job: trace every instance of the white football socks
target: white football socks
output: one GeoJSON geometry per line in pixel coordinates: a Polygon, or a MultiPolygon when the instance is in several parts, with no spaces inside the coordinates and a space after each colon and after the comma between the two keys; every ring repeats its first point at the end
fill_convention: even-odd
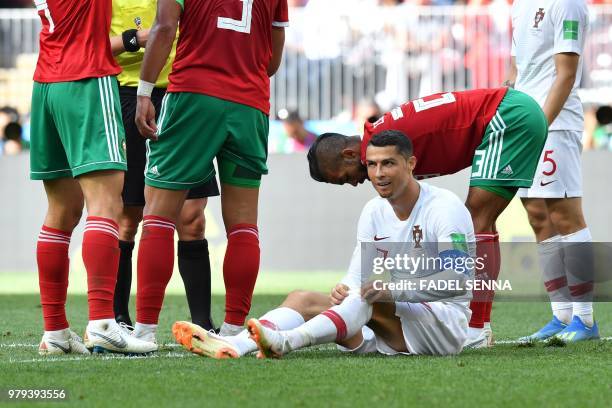
{"type": "Polygon", "coordinates": [[[370,320],[372,312],[372,306],[361,299],[360,295],[349,295],[341,304],[333,307],[300,326],[292,330],[285,332],[290,346],[292,350],[314,345],[328,343],[352,337],[370,320]]]}
{"type": "Polygon", "coordinates": [[[594,325],[592,300],[593,298],[593,285],[595,273],[594,268],[594,257],[591,232],[587,227],[574,233],[563,236],[564,250],[564,256],[565,260],[567,281],[572,301],[573,316],[578,316],[584,324],[590,327],[594,325]]]}
{"type": "MultiPolygon", "coordinates": [[[[269,311],[259,318],[259,321],[266,321],[271,323],[275,326],[277,330],[289,330],[298,327],[304,323],[304,319],[302,315],[293,309],[286,307],[281,307],[269,311]]],[[[241,356],[248,354],[257,350],[257,346],[255,342],[249,338],[249,333],[246,329],[234,336],[230,336],[226,337],[226,340],[230,341],[238,350],[241,356]]]]}
{"type": "Polygon", "coordinates": [[[563,243],[563,238],[560,234],[538,243],[538,256],[543,278],[551,303],[552,312],[554,316],[562,322],[566,324],[570,323],[572,316],[572,304],[566,278],[566,272],[564,260],[563,243]],[[563,283],[558,282],[563,281],[563,283]]]}

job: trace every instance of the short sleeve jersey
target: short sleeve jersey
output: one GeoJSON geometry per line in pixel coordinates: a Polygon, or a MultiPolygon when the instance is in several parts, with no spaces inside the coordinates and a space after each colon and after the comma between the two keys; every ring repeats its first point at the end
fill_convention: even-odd
{"type": "MultiPolygon", "coordinates": [[[[110,36],[120,36],[125,30],[134,29],[149,29],[152,27],[156,13],[157,0],[112,0],[112,15],[110,36]]],[[[144,56],[144,48],[136,52],[124,52],[115,58],[123,70],[117,78],[121,86],[137,87],[138,85],[142,63],[144,56]]],[[[166,63],[159,75],[156,84],[157,87],[164,88],[168,87],[168,78],[175,55],[176,51],[176,43],[173,47],[166,63]]]]}
{"type": "MultiPolygon", "coordinates": [[[[519,0],[514,2],[512,9],[512,24],[513,30],[512,55],[516,57],[517,75],[515,88],[532,96],[543,107],[552,85],[556,78],[556,70],[554,60],[555,54],[568,53],[583,54],[586,34],[588,30],[588,12],[585,0],[519,0]]],[[[577,92],[582,76],[582,58],[580,58],[576,79],[572,90],[562,110],[554,122],[549,126],[549,130],[569,130],[582,131],[584,120],[583,108],[577,92]]]]}
{"type": "Polygon", "coordinates": [[[108,76],[118,74],[121,70],[112,55],[109,37],[109,32],[111,17],[111,0],[70,1],[60,0],[36,0],[35,4],[42,23],[42,29],[40,33],[40,48],[38,60],[34,76],[35,81],[44,83],[74,81],[87,78],[108,76]]]}
{"type": "Polygon", "coordinates": [[[270,84],[267,72],[267,68],[272,56],[272,27],[288,27],[288,13],[287,0],[176,0],[183,8],[180,23],[180,32],[176,56],[170,76],[169,92],[188,92],[199,93],[250,106],[268,114],[270,107],[270,84]]]}
{"type": "Polygon", "coordinates": [[[425,178],[455,173],[471,165],[477,147],[481,142],[487,127],[507,91],[507,87],[495,89],[483,89],[459,92],[436,94],[412,101],[395,108],[380,118],[376,123],[365,123],[361,149],[361,160],[365,165],[365,155],[367,146],[372,136],[384,130],[397,130],[402,132],[412,140],[414,154],[417,158],[417,164],[413,174],[418,178],[425,178]]]}
{"type": "Polygon", "coordinates": [[[418,243],[423,246],[427,243],[437,245],[437,253],[447,249],[447,244],[459,243],[463,246],[475,242],[475,238],[472,221],[468,210],[453,192],[420,182],[420,190],[419,197],[408,219],[402,221],[398,218],[388,200],[378,197],[371,200],[364,206],[358,223],[357,244],[347,274],[341,281],[352,289],[358,289],[367,276],[362,276],[361,260],[361,243],[373,243],[377,242],[390,243],[418,243]]]}

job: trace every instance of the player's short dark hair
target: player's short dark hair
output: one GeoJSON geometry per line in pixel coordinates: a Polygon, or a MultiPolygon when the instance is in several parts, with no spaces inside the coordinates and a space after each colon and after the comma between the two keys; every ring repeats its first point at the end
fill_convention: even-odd
{"type": "Polygon", "coordinates": [[[336,133],[324,133],[318,137],[309,149],[307,156],[311,176],[315,181],[324,182],[326,181],[322,168],[328,169],[339,163],[338,157],[346,145],[347,141],[347,137],[344,135],[336,133]]]}
{"type": "Polygon", "coordinates": [[[372,136],[368,144],[377,147],[395,146],[399,153],[406,158],[413,156],[413,146],[411,141],[403,132],[396,130],[385,130],[372,136]]]}

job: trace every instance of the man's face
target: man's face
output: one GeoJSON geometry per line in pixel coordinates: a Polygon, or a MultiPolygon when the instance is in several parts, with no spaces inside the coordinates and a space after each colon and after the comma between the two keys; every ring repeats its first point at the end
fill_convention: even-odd
{"type": "Polygon", "coordinates": [[[351,159],[343,158],[342,161],[337,170],[333,171],[327,171],[325,175],[326,181],[329,183],[342,185],[347,183],[356,186],[363,183],[367,178],[367,172],[365,167],[363,166],[358,158],[351,159]]]}
{"type": "Polygon", "coordinates": [[[391,199],[398,197],[404,193],[412,177],[412,171],[416,162],[414,156],[407,159],[399,153],[395,146],[376,147],[369,144],[366,151],[367,174],[377,192],[382,198],[391,199]]]}

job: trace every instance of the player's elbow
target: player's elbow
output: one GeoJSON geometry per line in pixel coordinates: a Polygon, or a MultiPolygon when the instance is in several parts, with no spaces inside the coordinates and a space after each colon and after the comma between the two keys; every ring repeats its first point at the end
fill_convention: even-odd
{"type": "Polygon", "coordinates": [[[177,24],[170,21],[158,21],[154,28],[152,30],[157,38],[161,39],[167,42],[174,42],[175,36],[176,38],[177,24]]]}

